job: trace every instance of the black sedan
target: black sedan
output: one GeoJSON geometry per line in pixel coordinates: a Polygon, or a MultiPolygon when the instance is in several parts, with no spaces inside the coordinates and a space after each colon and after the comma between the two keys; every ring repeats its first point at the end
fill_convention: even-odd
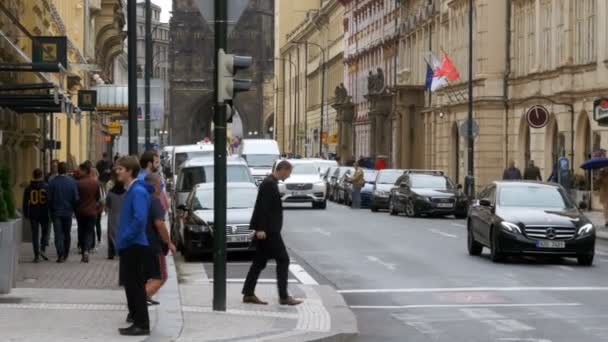
{"type": "Polygon", "coordinates": [[[459,218],[463,218],[467,216],[467,198],[453,182],[446,176],[440,173],[408,173],[406,172],[391,191],[389,206],[389,211],[391,215],[396,215],[403,212],[410,217],[417,217],[421,215],[429,215],[442,216],[453,215],[459,218]]]}
{"type": "Polygon", "coordinates": [[[395,185],[396,181],[404,174],[405,170],[399,169],[385,169],[378,172],[372,188],[370,208],[372,212],[376,212],[382,209],[389,209],[389,201],[392,189],[395,185]]]}
{"type": "Polygon", "coordinates": [[[470,209],[468,221],[468,250],[470,255],[480,255],[484,246],[490,249],[492,261],[497,262],[510,255],[551,255],[577,258],[579,264],[589,266],[593,264],[596,235],[594,226],[579,210],[560,185],[535,182],[502,182],[493,183],[480,192],[470,209]]]}
{"type": "MultiPolygon", "coordinates": [[[[186,259],[190,259],[199,254],[211,253],[213,249],[214,217],[214,202],[213,195],[214,189],[212,183],[204,183],[196,186],[187,198],[186,203],[179,208],[185,213],[180,225],[180,229],[177,235],[173,237],[175,243],[180,249],[186,259]]],[[[254,249],[252,243],[253,232],[249,226],[258,191],[256,185],[249,183],[227,183],[227,206],[226,243],[228,251],[248,251],[254,249]]]]}

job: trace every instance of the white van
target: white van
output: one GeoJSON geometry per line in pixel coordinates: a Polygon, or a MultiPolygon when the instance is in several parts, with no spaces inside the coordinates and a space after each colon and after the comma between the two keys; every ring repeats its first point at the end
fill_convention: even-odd
{"type": "Polygon", "coordinates": [[[280,153],[278,144],[275,140],[267,139],[245,139],[242,140],[238,150],[238,155],[242,158],[246,160],[253,176],[258,184],[268,175],[272,172],[273,165],[280,157],[280,153]]]}
{"type": "Polygon", "coordinates": [[[170,159],[171,161],[171,171],[173,175],[175,181],[179,172],[181,165],[188,160],[196,158],[205,157],[209,157],[213,158],[214,152],[214,144],[210,142],[201,142],[196,144],[190,145],[184,145],[174,146],[170,159]]]}

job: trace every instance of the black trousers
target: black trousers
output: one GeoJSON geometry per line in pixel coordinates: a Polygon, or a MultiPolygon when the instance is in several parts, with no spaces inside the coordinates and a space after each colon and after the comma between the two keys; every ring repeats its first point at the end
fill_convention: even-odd
{"type": "Polygon", "coordinates": [[[53,223],[56,251],[57,249],[57,255],[67,258],[69,254],[71,243],[71,238],[72,216],[54,216],[52,219],[53,223]]]}
{"type": "Polygon", "coordinates": [[[286,299],[288,296],[287,286],[288,280],[288,275],[290,260],[283,240],[280,234],[268,234],[266,240],[256,240],[255,243],[257,244],[253,262],[247,276],[242,293],[246,296],[250,296],[255,294],[255,289],[259,277],[262,271],[266,266],[268,260],[273,258],[276,262],[276,274],[279,297],[281,299],[286,299]]]}
{"type": "Polygon", "coordinates": [[[146,251],[147,247],[141,246],[132,246],[120,251],[120,276],[126,293],[128,309],[132,316],[135,325],[141,328],[149,329],[149,315],[147,305],[147,297],[145,287],[144,267],[145,263],[145,258],[149,255],[146,251]]]}
{"type": "Polygon", "coordinates": [[[95,240],[95,228],[96,216],[77,216],[78,232],[78,243],[83,253],[88,253],[93,248],[95,240]]]}
{"type": "Polygon", "coordinates": [[[45,252],[49,242],[49,237],[50,233],[49,228],[49,221],[48,217],[43,217],[39,218],[31,217],[30,222],[32,234],[32,244],[35,258],[39,256],[40,251],[45,252]]]}

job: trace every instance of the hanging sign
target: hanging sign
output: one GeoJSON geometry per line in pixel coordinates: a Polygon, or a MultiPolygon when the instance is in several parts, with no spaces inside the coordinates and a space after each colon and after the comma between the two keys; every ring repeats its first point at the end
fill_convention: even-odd
{"type": "Polygon", "coordinates": [[[608,126],[608,98],[601,98],[594,101],[594,120],[598,122],[598,125],[603,126],[608,126]]]}
{"type": "Polygon", "coordinates": [[[68,68],[67,47],[67,37],[63,36],[40,36],[34,38],[32,49],[32,61],[35,63],[60,64],[66,69],[68,68]]]}
{"type": "Polygon", "coordinates": [[[79,90],[78,93],[78,106],[81,110],[86,111],[92,111],[96,110],[97,102],[97,92],[94,90],[79,90]]]}

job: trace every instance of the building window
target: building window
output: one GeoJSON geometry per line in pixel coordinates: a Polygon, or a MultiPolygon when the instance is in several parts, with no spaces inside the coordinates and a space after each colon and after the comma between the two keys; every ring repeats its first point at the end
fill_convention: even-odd
{"type": "MultiPolygon", "coordinates": [[[[541,14],[542,18],[541,22],[542,28],[541,47],[541,51],[549,52],[553,51],[551,38],[552,36],[552,4],[550,0],[544,0],[541,4],[541,14]]],[[[541,58],[541,66],[543,70],[548,70],[552,68],[552,58],[541,58]]]]}
{"type": "Polygon", "coordinates": [[[535,32],[536,15],[535,10],[535,1],[531,0],[524,0],[514,4],[514,31],[515,49],[513,57],[516,74],[520,76],[526,75],[534,67],[536,47],[535,32]]]}
{"type": "Polygon", "coordinates": [[[595,49],[595,0],[578,0],[574,2],[575,4],[575,33],[576,45],[575,64],[584,64],[593,62],[595,58],[594,53],[595,49]]]}
{"type": "Polygon", "coordinates": [[[564,63],[565,57],[564,38],[565,40],[565,21],[564,4],[564,0],[557,0],[556,9],[556,20],[557,24],[556,31],[556,37],[555,41],[557,57],[556,62],[557,67],[563,63],[564,63]]]}

